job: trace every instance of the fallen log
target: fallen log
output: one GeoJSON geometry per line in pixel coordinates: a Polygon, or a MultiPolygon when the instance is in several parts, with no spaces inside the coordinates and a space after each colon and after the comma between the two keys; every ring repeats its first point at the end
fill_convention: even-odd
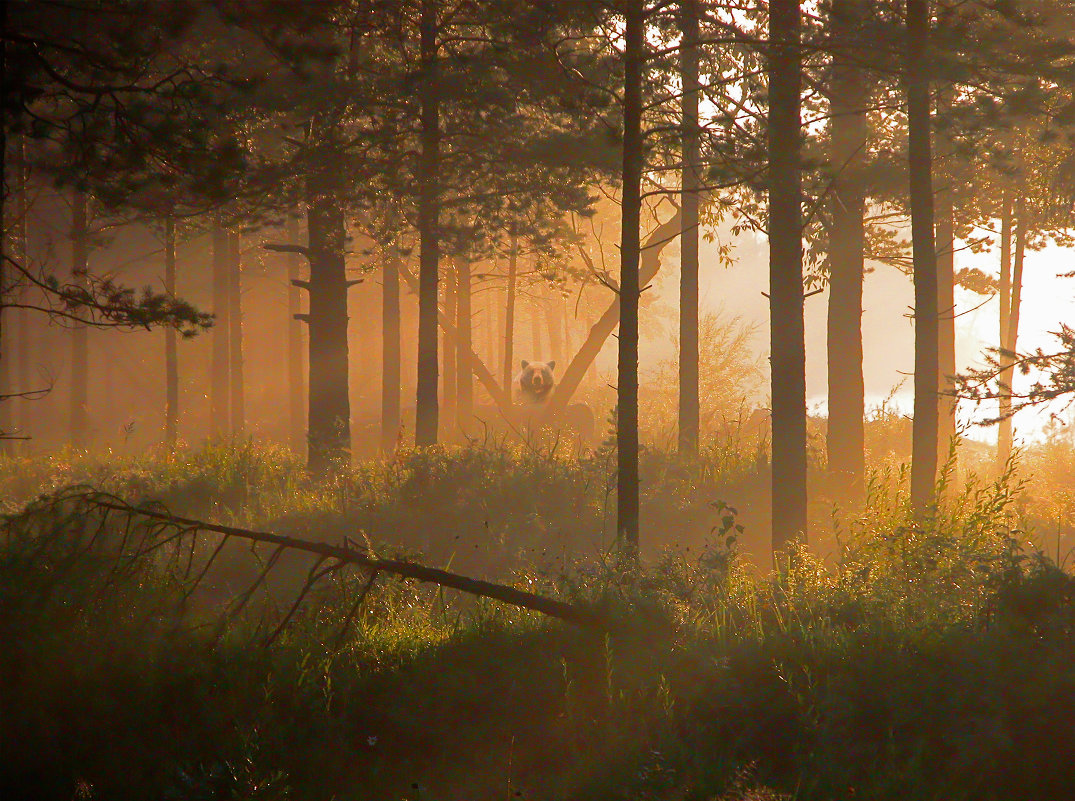
{"type": "Polygon", "coordinates": [[[102,499],[96,502],[96,506],[171,524],[189,531],[204,531],[313,554],[361,567],[373,573],[383,572],[438,585],[544,614],[581,627],[606,631],[611,627],[605,617],[593,611],[568,603],[492,582],[473,578],[408,561],[373,557],[356,549],[316,542],[294,537],[211,523],[141,508],[102,499]]]}

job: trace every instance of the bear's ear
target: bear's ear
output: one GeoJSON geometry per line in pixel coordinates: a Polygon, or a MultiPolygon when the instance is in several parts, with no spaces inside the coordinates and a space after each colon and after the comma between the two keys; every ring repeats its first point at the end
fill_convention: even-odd
{"type": "Polygon", "coordinates": [[[555,369],[556,364],[555,360],[550,360],[547,364],[549,370],[551,371],[555,369]]]}
{"type": "Polygon", "coordinates": [[[527,369],[529,365],[529,361],[525,360],[521,360],[521,367],[522,371],[527,369]]]}

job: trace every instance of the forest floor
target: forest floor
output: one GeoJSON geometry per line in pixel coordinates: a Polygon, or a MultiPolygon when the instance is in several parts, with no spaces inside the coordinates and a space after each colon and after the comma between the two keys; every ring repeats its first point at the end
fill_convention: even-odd
{"type": "Polygon", "coordinates": [[[842,511],[814,475],[816,543],[780,575],[767,572],[764,543],[766,471],[751,448],[715,448],[690,465],[652,449],[643,456],[645,567],[625,572],[614,568],[609,454],[576,459],[546,453],[461,448],[399,454],[389,462],[365,462],[329,481],[312,480],[289,452],[247,442],[126,459],[68,455],[0,461],[0,493],[8,513],[0,544],[0,754],[0,795],[5,798],[512,799],[1052,799],[1066,797],[1075,778],[1075,582],[1064,569],[1075,501],[1075,447],[1060,439],[1025,452],[1019,469],[977,479],[965,468],[945,481],[937,513],[922,523],[910,519],[899,466],[878,463],[864,508],[842,511]],[[64,489],[79,484],[188,517],[368,549],[566,600],[611,622],[608,634],[381,574],[372,584],[360,569],[333,570],[287,615],[311,568],[310,558],[230,543],[204,577],[198,568],[217,541],[203,533],[182,559],[165,556],[175,541],[147,522],[142,531],[64,489]]]}

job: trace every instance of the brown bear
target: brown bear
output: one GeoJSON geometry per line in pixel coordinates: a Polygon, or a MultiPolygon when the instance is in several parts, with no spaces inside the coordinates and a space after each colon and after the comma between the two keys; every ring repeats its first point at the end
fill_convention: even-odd
{"type": "Polygon", "coordinates": [[[555,360],[544,362],[521,360],[521,372],[516,375],[514,383],[522,403],[527,404],[542,403],[548,399],[555,383],[553,374],[556,364],[555,360]]]}
{"type": "Polygon", "coordinates": [[[593,442],[595,427],[595,418],[589,406],[581,403],[570,404],[551,419],[547,416],[547,403],[555,386],[554,372],[557,363],[553,360],[546,362],[522,360],[521,371],[516,377],[514,384],[521,403],[515,406],[518,425],[529,432],[535,433],[539,429],[546,429],[557,435],[564,435],[577,440],[582,444],[589,444],[593,442]]]}

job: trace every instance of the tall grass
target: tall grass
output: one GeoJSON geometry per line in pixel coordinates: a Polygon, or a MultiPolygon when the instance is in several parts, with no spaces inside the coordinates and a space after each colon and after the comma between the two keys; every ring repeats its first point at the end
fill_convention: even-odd
{"type": "MultiPolygon", "coordinates": [[[[365,464],[329,482],[310,481],[289,455],[246,445],[110,465],[106,460],[70,460],[46,485],[93,481],[134,501],[165,497],[174,509],[325,536],[364,531],[376,548],[394,529],[398,546],[461,564],[460,532],[479,531],[487,558],[472,561],[529,588],[594,606],[619,621],[615,636],[571,629],[501,605],[462,602],[443,592],[391,579],[377,580],[357,615],[345,626],[367,576],[342,570],[314,591],[277,638],[269,638],[290,598],[286,581],[259,595],[242,614],[227,616],[219,582],[195,605],[188,566],[161,548],[153,558],[130,558],[132,530],[49,499],[7,519],[0,548],[1,795],[6,798],[207,798],[900,799],[1061,798],[1071,786],[1075,711],[1075,583],[1027,545],[1021,483],[1011,471],[993,480],[942,481],[939,506],[923,520],[912,516],[898,469],[875,475],[863,510],[839,520],[840,558],[825,564],[804,551],[780,574],[762,575],[738,557],[739,517],[724,504],[706,504],[708,544],[653,553],[644,569],[623,575],[578,533],[605,518],[607,465],[530,452],[454,450],[402,453],[390,464],[365,464]],[[542,556],[558,526],[574,550],[554,567],[542,556]]],[[[751,470],[684,465],[653,451],[646,457],[655,499],[681,492],[684,506],[728,487],[751,470]]],[[[47,473],[48,465],[6,466],[4,486],[19,487],[16,471],[47,473]]],[[[668,511],[662,523],[673,528],[683,519],[668,511]]],[[[257,561],[240,548],[234,560],[257,561]]]]}

